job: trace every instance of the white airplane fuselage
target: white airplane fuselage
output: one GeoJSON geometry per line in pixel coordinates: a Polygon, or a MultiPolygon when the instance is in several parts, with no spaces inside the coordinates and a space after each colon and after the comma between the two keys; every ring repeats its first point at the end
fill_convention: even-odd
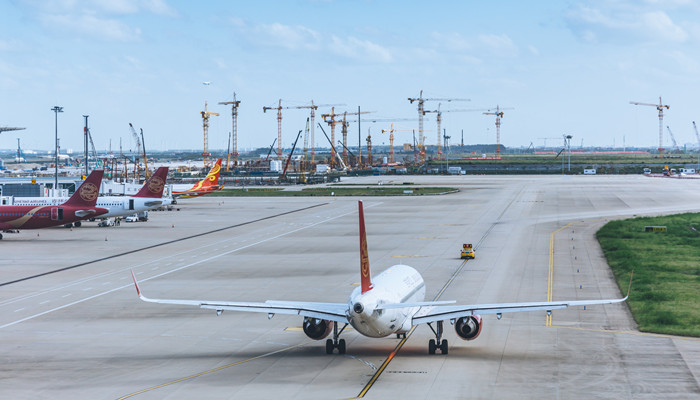
{"type": "MultiPolygon", "coordinates": [[[[99,218],[107,218],[125,216],[140,212],[147,211],[158,206],[170,204],[171,200],[167,198],[152,198],[140,197],[118,196],[100,196],[97,200],[97,207],[108,209],[108,213],[99,216],[99,218]]],[[[13,205],[59,205],[64,203],[69,198],[43,197],[15,197],[13,201],[13,205]]]]}
{"type": "Polygon", "coordinates": [[[373,288],[363,294],[360,287],[355,288],[348,300],[348,319],[353,328],[365,336],[378,338],[387,336],[396,333],[406,333],[412,328],[412,316],[418,311],[419,307],[387,309],[377,310],[377,306],[383,304],[412,303],[424,301],[425,293],[425,286],[422,276],[414,268],[404,265],[394,265],[372,279],[373,288]]]}

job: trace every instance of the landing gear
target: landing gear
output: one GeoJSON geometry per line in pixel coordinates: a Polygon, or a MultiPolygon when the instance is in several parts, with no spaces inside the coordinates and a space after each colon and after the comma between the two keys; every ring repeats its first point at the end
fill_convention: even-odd
{"type": "Polygon", "coordinates": [[[428,346],[429,354],[435,354],[438,348],[443,355],[448,354],[448,340],[441,340],[443,329],[443,321],[437,321],[437,330],[433,328],[432,324],[428,322],[428,325],[435,335],[437,339],[431,339],[428,346]]]}
{"type": "Polygon", "coordinates": [[[3,237],[1,233],[0,234],[0,239],[1,241],[3,237]]]}
{"type": "Polygon", "coordinates": [[[76,227],[80,227],[81,226],[81,222],[79,221],[76,222],[72,224],[76,227]]]}
{"type": "Polygon", "coordinates": [[[346,344],[344,339],[337,339],[342,332],[347,326],[347,322],[339,332],[337,322],[334,322],[333,335],[333,339],[327,339],[326,344],[326,353],[331,355],[336,347],[339,354],[345,354],[346,350],[346,344]]]}
{"type": "Polygon", "coordinates": [[[71,223],[67,224],[65,224],[64,227],[66,228],[70,228],[74,225],[71,223]]]}

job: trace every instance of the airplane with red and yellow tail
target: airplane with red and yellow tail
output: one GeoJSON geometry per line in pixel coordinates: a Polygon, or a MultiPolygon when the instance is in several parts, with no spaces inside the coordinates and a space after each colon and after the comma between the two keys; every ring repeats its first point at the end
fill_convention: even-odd
{"type": "Polygon", "coordinates": [[[37,229],[69,224],[85,219],[97,217],[108,212],[107,208],[95,207],[104,170],[94,170],[66,202],[56,205],[16,205],[0,206],[0,230],[5,231],[27,229],[37,229]]]}
{"type": "MultiPolygon", "coordinates": [[[[223,184],[219,185],[218,182],[221,169],[222,160],[220,157],[208,173],[205,178],[197,182],[190,188],[186,189],[182,187],[182,190],[173,190],[172,193],[173,198],[183,197],[184,198],[189,198],[201,196],[216,191],[221,190],[224,186],[223,184]]],[[[178,185],[183,187],[185,185],[178,185]]]]}

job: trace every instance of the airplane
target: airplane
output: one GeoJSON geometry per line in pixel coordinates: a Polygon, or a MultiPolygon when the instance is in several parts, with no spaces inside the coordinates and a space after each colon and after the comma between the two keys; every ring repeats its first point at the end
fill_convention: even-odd
{"type": "MultiPolygon", "coordinates": [[[[170,204],[172,200],[168,198],[162,198],[168,171],[168,167],[160,167],[156,171],[145,183],[143,187],[133,196],[98,196],[96,205],[99,207],[107,208],[108,212],[99,216],[100,219],[125,216],[149,210],[164,205],[170,204]]],[[[63,198],[39,197],[17,197],[13,199],[13,205],[54,205],[62,203],[67,199],[63,198]]],[[[78,221],[73,224],[77,227],[81,226],[81,222],[78,221]]]]}
{"type": "Polygon", "coordinates": [[[456,333],[460,338],[469,341],[476,339],[480,334],[484,324],[481,315],[494,314],[501,320],[502,313],[542,310],[551,316],[551,311],[575,306],[608,304],[624,302],[630,294],[621,299],[508,303],[495,304],[451,305],[455,301],[425,301],[425,283],[420,273],[408,265],[393,265],[375,277],[371,277],[364,220],[363,203],[359,200],[360,270],[361,284],[352,291],[346,303],[326,303],[268,300],[264,302],[245,302],[153,299],[144,296],[132,270],[132,278],[138,295],[141,300],[154,303],[197,306],[203,309],[213,309],[220,315],[224,310],[266,313],[270,319],[277,313],[303,316],[302,330],[310,339],[321,340],[333,333],[333,338],[326,339],[326,354],[332,354],[336,348],[339,354],[344,354],[346,350],[345,340],[338,337],[349,324],[360,334],[368,337],[379,338],[395,334],[404,337],[415,325],[427,323],[437,338],[429,340],[428,353],[434,355],[437,349],[443,354],[448,354],[448,342],[442,339],[444,321],[449,321],[454,325],[456,333]],[[438,325],[433,330],[432,322],[438,325]],[[338,330],[338,324],[343,324],[342,328],[338,330]]]}
{"type": "Polygon", "coordinates": [[[107,213],[107,209],[96,206],[100,184],[104,170],[94,170],[68,200],[61,204],[51,205],[18,205],[0,206],[0,230],[4,231],[24,229],[36,229],[62,225],[101,215],[107,213]]]}
{"type": "Polygon", "coordinates": [[[218,185],[218,181],[221,168],[222,159],[219,158],[204,179],[201,180],[196,183],[189,189],[185,189],[186,185],[179,185],[183,190],[173,190],[172,194],[174,198],[182,197],[183,198],[191,198],[204,195],[216,191],[221,190],[225,185],[218,185]]]}

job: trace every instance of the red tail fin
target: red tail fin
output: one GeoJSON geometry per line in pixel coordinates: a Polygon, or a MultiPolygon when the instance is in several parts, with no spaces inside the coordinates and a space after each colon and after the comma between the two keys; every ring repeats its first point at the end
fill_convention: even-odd
{"type": "Polygon", "coordinates": [[[372,289],[373,287],[371,280],[370,268],[369,263],[365,225],[364,220],[363,204],[361,200],[358,201],[359,219],[360,247],[361,284],[361,292],[364,293],[372,289]]]}
{"type": "Polygon", "coordinates": [[[95,207],[97,199],[99,194],[101,182],[104,171],[102,170],[93,170],[91,173],[75,192],[63,205],[81,207],[95,207]]]}
{"type": "Polygon", "coordinates": [[[162,198],[168,171],[168,167],[159,167],[153,175],[148,179],[144,185],[134,197],[151,198],[162,198]]]}

